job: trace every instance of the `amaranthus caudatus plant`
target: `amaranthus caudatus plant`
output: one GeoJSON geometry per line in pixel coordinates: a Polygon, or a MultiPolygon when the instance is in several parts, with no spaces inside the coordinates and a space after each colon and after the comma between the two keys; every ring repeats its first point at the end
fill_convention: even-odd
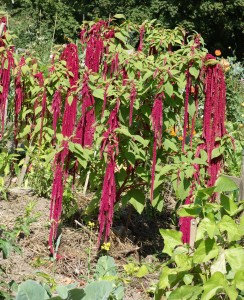
{"type": "MultiPolygon", "coordinates": [[[[62,210],[62,196],[68,176],[74,176],[74,184],[83,185],[89,181],[89,189],[95,193],[94,199],[88,210],[94,205],[99,208],[99,244],[102,239],[107,240],[112,225],[114,205],[118,203],[126,204],[131,203],[140,214],[148,198],[159,211],[163,208],[162,184],[168,176],[172,182],[176,193],[183,202],[191,201],[195,188],[199,185],[213,185],[221,168],[222,153],[218,149],[225,131],[224,124],[225,95],[224,90],[224,74],[218,62],[212,57],[208,56],[200,34],[189,35],[180,27],[171,30],[162,28],[154,22],[147,21],[140,25],[125,22],[118,26],[115,18],[109,21],[86,22],[81,26],[80,45],[68,44],[54,52],[49,66],[44,66],[31,55],[25,54],[21,57],[16,57],[14,74],[16,78],[16,141],[25,139],[27,144],[33,143],[38,150],[38,144],[53,148],[53,164],[54,176],[50,214],[51,228],[49,243],[52,250],[62,210]],[[204,105],[204,116],[199,115],[198,102],[204,105]],[[132,37],[137,35],[139,43],[134,43],[132,37]]],[[[182,232],[189,230],[186,219],[181,219],[182,232]]],[[[183,234],[183,241],[188,241],[183,234]]]]}

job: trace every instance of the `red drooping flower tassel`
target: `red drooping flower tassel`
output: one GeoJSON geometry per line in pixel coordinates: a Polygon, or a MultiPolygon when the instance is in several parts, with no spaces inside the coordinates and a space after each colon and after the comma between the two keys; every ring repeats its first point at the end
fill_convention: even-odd
{"type": "Polygon", "coordinates": [[[67,45],[61,56],[61,60],[65,60],[66,62],[67,69],[68,73],[70,72],[74,75],[67,75],[69,76],[70,88],[67,94],[64,111],[62,129],[62,134],[67,137],[70,137],[73,133],[75,126],[76,119],[77,99],[76,91],[77,89],[77,83],[79,71],[78,50],[76,45],[74,44],[71,44],[67,45]]]}
{"type": "Polygon", "coordinates": [[[17,147],[17,139],[16,139],[18,131],[18,117],[21,110],[22,105],[24,98],[24,88],[21,76],[22,72],[21,71],[22,66],[26,65],[25,64],[25,58],[22,56],[19,63],[17,70],[17,75],[15,79],[15,123],[14,134],[15,144],[17,147]]]}
{"type": "Polygon", "coordinates": [[[145,29],[143,25],[140,29],[140,39],[138,49],[138,51],[142,51],[143,47],[143,39],[145,31],[145,29]]]}
{"type": "Polygon", "coordinates": [[[78,123],[76,134],[75,141],[83,146],[86,146],[91,147],[93,142],[93,138],[95,129],[94,127],[95,121],[94,98],[89,88],[88,83],[89,78],[88,73],[85,72],[84,75],[82,89],[81,93],[82,97],[82,115],[80,120],[78,123]]]}
{"type": "Polygon", "coordinates": [[[105,242],[106,242],[109,235],[113,220],[114,205],[116,200],[116,188],[115,173],[115,169],[116,165],[113,157],[114,155],[112,147],[111,148],[108,152],[108,161],[104,178],[100,203],[99,215],[98,219],[99,223],[99,234],[98,241],[99,245],[100,245],[103,233],[104,233],[104,238],[105,242]]]}
{"type": "Polygon", "coordinates": [[[99,217],[98,216],[99,224],[99,233],[98,242],[100,246],[103,233],[104,235],[105,243],[109,235],[111,226],[112,226],[114,206],[116,199],[116,190],[115,171],[116,165],[115,161],[118,153],[118,138],[115,129],[119,127],[118,118],[119,101],[118,100],[115,107],[110,114],[110,116],[107,124],[108,128],[106,132],[103,135],[104,138],[101,149],[101,155],[105,150],[107,153],[107,163],[106,172],[104,178],[101,198],[100,202],[99,217]]]}
{"type": "Polygon", "coordinates": [[[155,98],[153,107],[151,115],[152,127],[154,134],[153,155],[152,165],[151,176],[151,190],[150,197],[151,201],[153,201],[154,187],[155,174],[156,162],[156,157],[157,147],[162,145],[161,144],[162,140],[162,135],[163,115],[163,104],[164,94],[160,92],[155,98]]]}
{"type": "MultiPolygon", "coordinates": [[[[214,185],[222,166],[222,155],[212,158],[212,151],[220,146],[220,144],[217,138],[222,138],[226,134],[225,121],[226,91],[224,75],[222,68],[218,63],[214,65],[208,65],[205,69],[205,86],[204,91],[205,97],[204,110],[202,143],[198,147],[196,153],[196,157],[199,157],[201,149],[207,152],[208,157],[206,169],[209,177],[206,183],[209,188],[214,185]]],[[[185,217],[180,218],[180,228],[183,234],[183,242],[189,243],[190,239],[190,224],[191,218],[185,217]]],[[[196,170],[194,177],[193,186],[197,183],[199,183],[200,171],[199,165],[193,165],[196,170]]],[[[189,205],[193,193],[193,187],[190,194],[185,203],[189,205]]],[[[206,61],[209,59],[214,59],[213,55],[206,55],[206,61]]],[[[213,201],[216,199],[214,194],[211,199],[213,201]]],[[[197,98],[196,93],[195,96],[197,98]]]]}
{"type": "MultiPolygon", "coordinates": [[[[212,159],[212,151],[220,146],[220,142],[215,140],[218,138],[222,138],[226,134],[225,121],[226,94],[226,89],[223,69],[219,63],[214,65],[207,65],[205,72],[205,90],[204,88],[205,98],[204,112],[203,123],[203,138],[206,149],[208,156],[208,165],[207,169],[209,177],[207,184],[209,187],[214,185],[221,167],[223,157],[221,155],[212,159]]],[[[215,58],[209,54],[206,56],[206,60],[215,58]]]]}
{"type": "MultiPolygon", "coordinates": [[[[69,153],[68,142],[67,140],[62,143],[63,148],[61,152],[57,153],[54,160],[54,178],[53,182],[50,212],[51,226],[49,237],[49,245],[51,253],[54,254],[54,250],[53,245],[55,240],[57,236],[58,225],[62,210],[63,189],[68,175],[68,159],[69,153]]],[[[75,44],[68,44],[59,59],[66,61],[67,70],[67,74],[69,78],[70,87],[67,93],[65,104],[63,120],[62,127],[62,133],[64,137],[71,137],[74,131],[76,119],[76,114],[77,98],[76,93],[79,68],[78,61],[78,50],[75,44]],[[72,103],[69,103],[69,96],[73,96],[72,103]]]]}
{"type": "MultiPolygon", "coordinates": [[[[0,92],[0,124],[1,128],[0,135],[0,141],[2,137],[4,132],[5,121],[7,105],[10,82],[11,70],[12,69],[14,65],[13,54],[13,49],[11,48],[7,49],[5,55],[4,53],[0,59],[0,85],[2,88],[0,92]]],[[[5,48],[4,36],[0,39],[0,45],[4,46],[5,48]]]]}

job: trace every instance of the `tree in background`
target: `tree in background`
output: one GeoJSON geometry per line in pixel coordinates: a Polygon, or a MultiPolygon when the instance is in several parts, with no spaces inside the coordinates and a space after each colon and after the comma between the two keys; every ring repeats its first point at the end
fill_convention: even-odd
{"type": "Polygon", "coordinates": [[[188,31],[195,30],[201,33],[207,44],[208,49],[213,53],[215,49],[219,49],[224,56],[235,54],[239,59],[243,59],[244,47],[243,29],[244,27],[244,8],[243,0],[221,0],[217,1],[209,0],[127,0],[94,0],[94,1],[82,0],[4,0],[5,6],[11,17],[10,27],[18,36],[17,47],[24,47],[31,44],[32,48],[35,41],[34,48],[40,45],[44,52],[43,44],[51,45],[52,41],[56,43],[62,43],[67,42],[66,36],[75,38],[80,24],[84,20],[92,20],[96,18],[103,18],[107,19],[117,13],[123,13],[129,19],[134,22],[142,22],[146,19],[156,19],[165,27],[173,28],[177,25],[183,25],[188,31]]]}

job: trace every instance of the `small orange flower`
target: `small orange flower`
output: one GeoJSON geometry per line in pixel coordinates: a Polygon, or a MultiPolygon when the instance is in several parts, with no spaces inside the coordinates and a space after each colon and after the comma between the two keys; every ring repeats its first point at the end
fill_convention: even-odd
{"type": "Polygon", "coordinates": [[[184,139],[182,138],[184,137],[180,136],[177,138],[181,141],[184,139]]]}
{"type": "Polygon", "coordinates": [[[222,53],[220,53],[222,52],[218,49],[215,50],[215,55],[217,56],[221,56],[222,53]]]}
{"type": "Polygon", "coordinates": [[[194,86],[191,86],[191,93],[194,94],[195,90],[194,86]]]}
{"type": "Polygon", "coordinates": [[[172,136],[176,136],[176,132],[173,130],[171,130],[170,135],[172,136]]]}

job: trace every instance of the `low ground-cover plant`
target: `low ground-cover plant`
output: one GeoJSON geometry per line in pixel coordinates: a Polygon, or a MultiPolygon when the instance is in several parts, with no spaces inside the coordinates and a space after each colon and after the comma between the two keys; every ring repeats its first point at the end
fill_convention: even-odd
{"type": "Polygon", "coordinates": [[[107,256],[103,256],[99,258],[97,263],[93,278],[84,288],[76,288],[77,284],[73,284],[66,286],[62,286],[58,285],[54,286],[52,290],[47,285],[43,285],[37,282],[32,280],[28,280],[20,284],[17,291],[16,300],[45,300],[49,299],[58,300],[89,300],[93,299],[100,300],[122,300],[124,296],[124,289],[120,279],[117,273],[117,269],[114,261],[112,257],[107,256]]]}

